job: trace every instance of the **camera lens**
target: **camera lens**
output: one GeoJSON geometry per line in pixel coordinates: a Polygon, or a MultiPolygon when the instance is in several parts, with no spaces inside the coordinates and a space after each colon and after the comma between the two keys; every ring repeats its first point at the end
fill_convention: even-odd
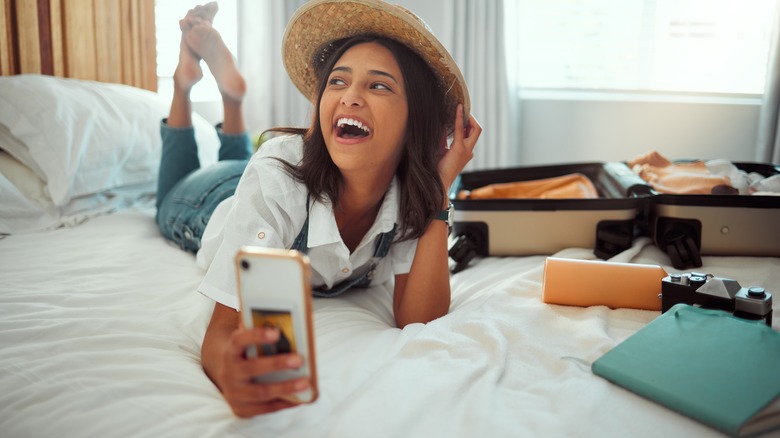
{"type": "Polygon", "coordinates": [[[704,285],[706,282],[706,277],[702,276],[695,275],[691,275],[690,278],[690,282],[691,286],[699,287],[700,286],[704,285]]]}
{"type": "Polygon", "coordinates": [[[248,270],[250,266],[249,262],[245,260],[241,260],[240,264],[241,264],[242,269],[247,270],[248,270]]]}

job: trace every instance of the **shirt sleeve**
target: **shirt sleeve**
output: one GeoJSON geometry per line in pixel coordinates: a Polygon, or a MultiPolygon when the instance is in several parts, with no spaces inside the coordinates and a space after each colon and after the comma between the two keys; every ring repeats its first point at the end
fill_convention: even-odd
{"type": "Polygon", "coordinates": [[[303,222],[298,218],[293,218],[287,213],[299,209],[305,212],[305,193],[301,193],[301,188],[281,167],[279,161],[265,154],[256,154],[250,161],[238,184],[235,194],[228,205],[220,207],[228,209],[219,224],[210,222],[208,226],[220,227],[217,237],[203,244],[216,247],[213,258],[208,266],[206,274],[198,290],[205,295],[227,306],[237,309],[239,305],[235,265],[235,257],[238,250],[245,245],[273,248],[285,248],[291,243],[303,222]]]}
{"type": "Polygon", "coordinates": [[[395,243],[391,247],[389,255],[391,258],[393,273],[395,275],[409,274],[417,247],[418,239],[413,239],[395,243]]]}

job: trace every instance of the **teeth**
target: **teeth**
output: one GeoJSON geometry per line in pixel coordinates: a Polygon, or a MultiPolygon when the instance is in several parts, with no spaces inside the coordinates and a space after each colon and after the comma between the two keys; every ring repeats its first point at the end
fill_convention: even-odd
{"type": "Polygon", "coordinates": [[[348,118],[340,118],[337,122],[337,126],[342,127],[346,125],[349,125],[354,126],[368,133],[372,132],[371,131],[368,127],[364,125],[360,122],[356,120],[348,118]]]}

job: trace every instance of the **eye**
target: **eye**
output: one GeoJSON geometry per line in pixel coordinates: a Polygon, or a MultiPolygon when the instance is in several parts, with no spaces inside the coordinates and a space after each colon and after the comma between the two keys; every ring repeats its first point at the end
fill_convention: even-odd
{"type": "Polygon", "coordinates": [[[333,77],[329,79],[328,84],[328,85],[335,86],[340,86],[345,85],[345,81],[342,79],[338,77],[333,77]]]}
{"type": "Polygon", "coordinates": [[[379,90],[388,91],[392,91],[392,90],[388,85],[384,83],[379,82],[377,83],[373,83],[370,88],[372,89],[379,90]]]}

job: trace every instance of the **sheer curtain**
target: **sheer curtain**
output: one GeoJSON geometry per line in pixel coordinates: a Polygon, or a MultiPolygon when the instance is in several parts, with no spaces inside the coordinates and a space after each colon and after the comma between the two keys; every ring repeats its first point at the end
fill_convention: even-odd
{"type": "MultiPolygon", "coordinates": [[[[422,18],[451,53],[460,67],[469,86],[472,112],[484,129],[472,161],[466,169],[471,170],[516,165],[518,161],[518,100],[508,84],[506,56],[504,46],[503,0],[446,0],[432,1],[406,0],[389,0],[410,10],[422,18]]],[[[312,108],[288,80],[281,60],[280,49],[285,25],[304,0],[266,0],[262,1],[240,0],[239,15],[239,48],[242,70],[248,78],[248,93],[245,103],[247,123],[251,132],[281,125],[307,126],[312,108]]]]}
{"type": "Polygon", "coordinates": [[[442,8],[451,12],[453,16],[448,20],[449,30],[447,37],[451,39],[448,47],[463,73],[470,90],[472,113],[482,126],[484,131],[475,150],[475,156],[467,170],[472,170],[519,165],[519,102],[516,91],[509,85],[504,32],[504,0],[447,0],[441,2],[442,8]]]}
{"type": "Polygon", "coordinates": [[[281,47],[286,24],[298,8],[305,3],[305,0],[238,0],[238,45],[240,69],[247,79],[247,95],[244,102],[245,119],[250,133],[257,134],[266,129],[281,126],[306,127],[310,124],[311,105],[292,84],[287,75],[282,62],[281,47]]]}
{"type": "Polygon", "coordinates": [[[756,158],[758,162],[769,162],[780,164],[780,3],[776,8],[772,39],[768,61],[767,76],[760,117],[756,158]]]}
{"type": "Polygon", "coordinates": [[[519,165],[519,102],[516,91],[511,88],[508,80],[504,30],[504,0],[442,0],[436,1],[390,0],[418,14],[429,26],[442,43],[450,52],[461,69],[469,88],[471,100],[471,112],[483,127],[483,133],[475,150],[475,157],[465,170],[472,170],[519,165]]]}

